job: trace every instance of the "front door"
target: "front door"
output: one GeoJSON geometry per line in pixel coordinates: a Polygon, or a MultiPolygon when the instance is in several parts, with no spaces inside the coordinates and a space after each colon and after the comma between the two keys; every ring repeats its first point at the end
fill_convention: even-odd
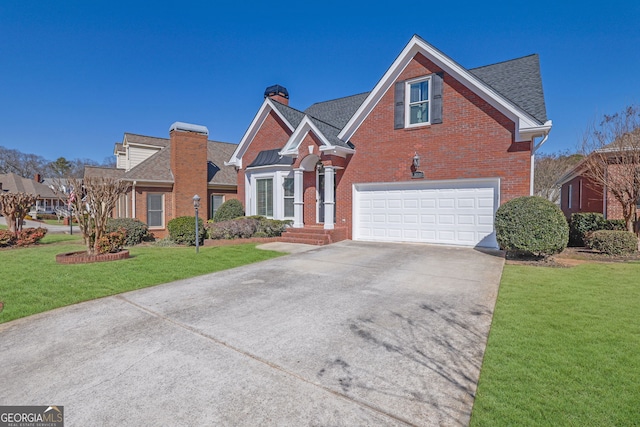
{"type": "Polygon", "coordinates": [[[324,207],[325,195],[325,181],[324,168],[322,163],[318,163],[317,170],[318,171],[317,178],[317,190],[318,194],[317,201],[317,223],[324,223],[325,217],[324,207]]]}

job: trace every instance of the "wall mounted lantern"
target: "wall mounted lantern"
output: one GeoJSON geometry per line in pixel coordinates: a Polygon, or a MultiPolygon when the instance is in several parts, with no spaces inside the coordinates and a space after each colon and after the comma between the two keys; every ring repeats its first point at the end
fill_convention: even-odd
{"type": "Polygon", "coordinates": [[[424,172],[417,170],[420,166],[420,157],[419,155],[416,151],[415,154],[412,159],[412,178],[424,178],[424,172]]]}

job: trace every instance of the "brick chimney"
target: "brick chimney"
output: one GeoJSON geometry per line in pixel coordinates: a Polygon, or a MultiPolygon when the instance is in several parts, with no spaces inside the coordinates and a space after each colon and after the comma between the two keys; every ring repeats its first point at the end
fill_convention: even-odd
{"type": "Polygon", "coordinates": [[[272,85],[274,86],[267,87],[264,93],[264,98],[268,97],[280,103],[289,106],[289,95],[287,90],[285,87],[278,85],[272,85]]]}
{"type": "Polygon", "coordinates": [[[42,182],[42,178],[40,174],[38,173],[36,173],[34,179],[36,182],[40,183],[42,182]]]}
{"type": "Polygon", "coordinates": [[[207,218],[207,150],[208,130],[205,126],[176,122],[170,127],[170,165],[174,180],[173,193],[173,218],[181,216],[194,216],[193,196],[197,194],[201,199],[201,207],[199,211],[199,217],[207,218]]]}

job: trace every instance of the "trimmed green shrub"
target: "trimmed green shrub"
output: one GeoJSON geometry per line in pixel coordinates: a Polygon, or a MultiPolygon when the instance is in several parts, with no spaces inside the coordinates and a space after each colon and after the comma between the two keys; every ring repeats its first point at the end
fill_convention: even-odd
{"type": "Polygon", "coordinates": [[[292,222],[291,220],[280,220],[270,219],[260,216],[251,216],[238,218],[232,220],[209,223],[207,224],[208,238],[213,239],[229,239],[259,237],[276,237],[281,235],[292,222]]]}
{"type": "Polygon", "coordinates": [[[537,196],[527,196],[510,200],[502,205],[496,212],[495,224],[497,241],[501,248],[513,254],[546,256],[561,252],[567,245],[569,234],[569,228],[566,220],[561,210],[553,202],[537,196]]]}
{"type": "Polygon", "coordinates": [[[127,246],[133,246],[140,243],[149,237],[148,225],[135,218],[112,218],[107,221],[106,233],[109,233],[117,231],[121,229],[125,229],[126,239],[124,245],[127,246]]]}
{"type": "MultiPolygon", "coordinates": [[[[174,243],[183,244],[194,246],[196,242],[195,231],[195,217],[187,216],[179,217],[170,220],[167,226],[170,238],[174,243]]],[[[201,245],[205,237],[204,221],[199,218],[199,242],[201,245]]]]}
{"type": "Polygon", "coordinates": [[[607,222],[601,213],[589,212],[583,213],[575,213],[571,215],[569,241],[569,246],[585,246],[585,236],[591,232],[605,229],[607,222]]]}
{"type": "Polygon", "coordinates": [[[207,225],[208,235],[209,239],[225,239],[248,238],[252,237],[256,233],[260,220],[253,218],[238,218],[231,220],[211,223],[207,225]]]}
{"type": "Polygon", "coordinates": [[[216,212],[213,218],[214,222],[218,222],[231,220],[245,215],[244,209],[240,201],[236,199],[230,199],[232,200],[225,201],[216,212]]]}
{"type": "Polygon", "coordinates": [[[606,230],[610,230],[627,231],[626,224],[624,220],[620,219],[616,219],[614,220],[606,220],[604,229],[606,230]]]}
{"type": "Polygon", "coordinates": [[[594,249],[609,255],[628,255],[636,253],[638,250],[638,239],[635,234],[627,231],[613,230],[599,230],[589,234],[586,238],[587,247],[594,249]]]}
{"type": "Polygon", "coordinates": [[[259,221],[258,228],[254,237],[277,237],[281,235],[292,222],[291,220],[278,220],[265,218],[261,218],[259,221]]]}

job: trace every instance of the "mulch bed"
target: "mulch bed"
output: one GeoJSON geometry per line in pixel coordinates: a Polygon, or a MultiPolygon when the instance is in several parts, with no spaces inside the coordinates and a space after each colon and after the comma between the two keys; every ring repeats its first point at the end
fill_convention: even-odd
{"type": "Polygon", "coordinates": [[[616,256],[604,254],[594,250],[583,247],[568,247],[561,253],[547,258],[529,257],[518,257],[506,256],[506,264],[529,265],[547,267],[571,267],[585,263],[600,262],[619,262],[640,261],[640,253],[627,256],[616,256]]]}

